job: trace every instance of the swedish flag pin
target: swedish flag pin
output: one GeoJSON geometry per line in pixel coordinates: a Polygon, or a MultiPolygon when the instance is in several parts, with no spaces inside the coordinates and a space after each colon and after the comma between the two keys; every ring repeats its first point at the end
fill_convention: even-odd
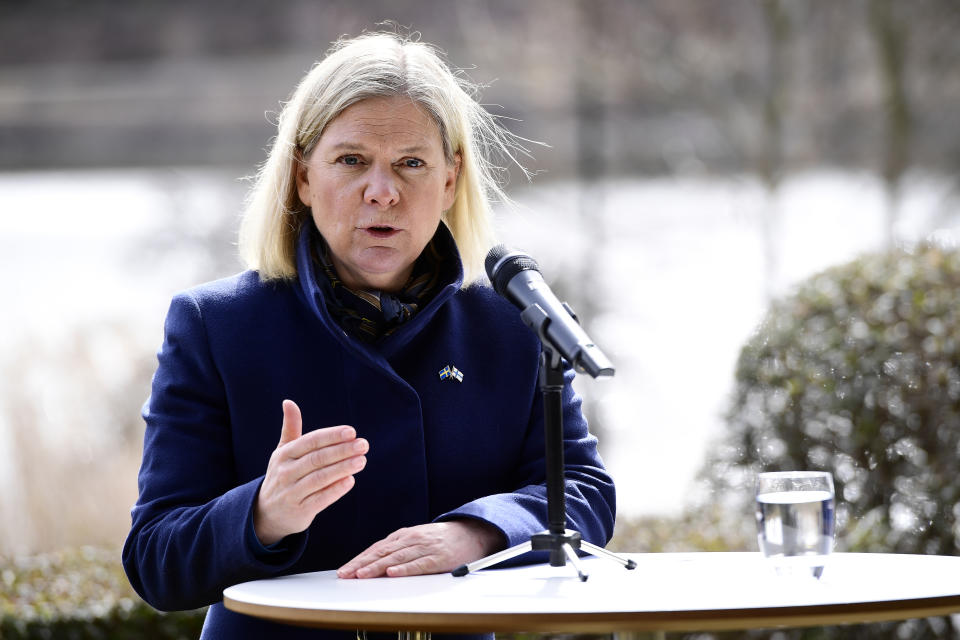
{"type": "Polygon", "coordinates": [[[463,382],[463,373],[452,365],[448,365],[438,372],[440,380],[454,380],[458,382],[463,382]]]}

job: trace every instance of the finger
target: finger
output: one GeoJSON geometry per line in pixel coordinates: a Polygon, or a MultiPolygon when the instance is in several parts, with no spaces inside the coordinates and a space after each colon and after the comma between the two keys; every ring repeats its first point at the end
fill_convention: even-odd
{"type": "Polygon", "coordinates": [[[439,573],[453,570],[456,566],[446,566],[441,563],[441,559],[435,556],[421,556],[405,563],[388,566],[385,570],[386,575],[390,577],[401,577],[439,573]]]}
{"type": "Polygon", "coordinates": [[[299,408],[296,403],[291,400],[284,400],[282,404],[283,418],[280,441],[278,447],[282,446],[299,438],[302,434],[302,416],[299,408]]]}
{"type": "Polygon", "coordinates": [[[414,547],[406,547],[356,570],[356,577],[362,579],[384,576],[391,576],[414,575],[436,572],[439,558],[432,554],[426,549],[414,547]]]}
{"type": "Polygon", "coordinates": [[[346,425],[341,425],[313,430],[286,445],[284,455],[293,458],[300,458],[314,450],[354,440],[357,434],[353,427],[346,425]]]}
{"type": "Polygon", "coordinates": [[[302,503],[303,508],[308,509],[310,513],[317,514],[324,510],[348,493],[355,485],[355,479],[351,474],[335,482],[312,494],[305,500],[302,503]]]}
{"type": "Polygon", "coordinates": [[[422,543],[415,531],[408,535],[409,529],[402,529],[385,539],[373,545],[343,567],[344,577],[368,578],[386,575],[390,567],[411,562],[417,558],[429,555],[430,551],[429,545],[422,543]]]}
{"type": "Polygon", "coordinates": [[[369,547],[352,559],[338,570],[338,577],[345,578],[355,578],[358,570],[381,560],[385,557],[397,551],[396,541],[391,538],[396,534],[392,534],[391,537],[378,541],[369,547]]]}
{"type": "MultiPolygon", "coordinates": [[[[413,559],[413,556],[409,555],[409,550],[399,550],[394,553],[385,557],[363,563],[353,568],[352,573],[352,577],[363,579],[385,576],[388,568],[395,565],[404,563],[413,559]]],[[[346,572],[351,572],[348,568],[346,572]]]]}
{"type": "MultiPolygon", "coordinates": [[[[360,470],[365,466],[365,455],[369,449],[368,442],[364,439],[359,439],[310,451],[305,455],[295,460],[291,469],[291,476],[295,481],[299,481],[316,472],[332,468],[341,463],[345,463],[349,466],[359,460],[363,459],[363,464],[356,468],[353,472],[360,470]]],[[[314,477],[311,481],[314,488],[322,485],[315,485],[320,480],[314,477]]]]}
{"type": "Polygon", "coordinates": [[[366,457],[362,456],[357,456],[320,468],[313,468],[296,482],[295,491],[302,496],[301,502],[309,498],[312,494],[322,490],[332,484],[361,471],[366,466],[366,457]]]}

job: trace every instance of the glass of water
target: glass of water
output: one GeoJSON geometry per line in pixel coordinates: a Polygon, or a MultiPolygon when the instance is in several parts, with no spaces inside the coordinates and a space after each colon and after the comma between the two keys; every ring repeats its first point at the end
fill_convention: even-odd
{"type": "Polygon", "coordinates": [[[756,494],[756,513],[759,548],[772,563],[779,575],[803,575],[820,578],[826,559],[834,545],[834,486],[830,472],[800,471],[762,473],[758,474],[756,494]]]}

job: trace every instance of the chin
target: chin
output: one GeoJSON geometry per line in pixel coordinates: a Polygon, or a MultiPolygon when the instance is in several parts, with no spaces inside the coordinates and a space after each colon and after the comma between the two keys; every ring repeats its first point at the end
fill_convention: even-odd
{"type": "Polygon", "coordinates": [[[382,269],[365,268],[357,274],[361,280],[361,284],[364,288],[381,290],[390,289],[398,289],[403,286],[405,281],[398,284],[395,283],[401,277],[402,271],[395,269],[382,270],[382,269]]]}

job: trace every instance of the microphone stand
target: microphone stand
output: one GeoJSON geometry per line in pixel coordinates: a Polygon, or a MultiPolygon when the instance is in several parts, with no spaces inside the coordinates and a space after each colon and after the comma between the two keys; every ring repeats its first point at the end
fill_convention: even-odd
{"type": "Polygon", "coordinates": [[[549,551],[550,566],[563,567],[568,560],[576,571],[580,581],[585,582],[589,576],[582,568],[575,550],[582,550],[592,555],[615,561],[631,571],[637,564],[632,560],[621,557],[587,541],[583,540],[579,532],[566,529],[566,520],[563,436],[562,393],[564,384],[563,360],[546,339],[544,330],[549,318],[538,305],[534,304],[523,311],[522,316],[525,322],[540,335],[542,348],[540,357],[539,382],[544,404],[546,480],[549,529],[531,536],[530,540],[470,563],[462,565],[452,572],[453,576],[459,577],[504,561],[530,551],[549,551]]]}

